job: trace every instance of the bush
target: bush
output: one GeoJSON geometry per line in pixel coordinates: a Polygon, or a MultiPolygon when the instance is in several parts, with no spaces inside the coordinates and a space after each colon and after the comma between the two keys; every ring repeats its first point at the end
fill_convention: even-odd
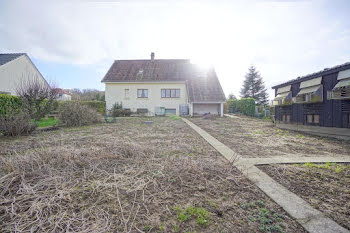
{"type": "Polygon", "coordinates": [[[101,115],[95,110],[79,102],[68,101],[63,103],[62,103],[59,109],[59,118],[60,122],[66,126],[79,126],[88,125],[101,122],[101,115]]]}
{"type": "Polygon", "coordinates": [[[28,76],[20,81],[17,85],[16,89],[16,93],[21,100],[22,104],[22,109],[24,109],[28,112],[32,119],[38,121],[53,110],[54,103],[58,95],[58,89],[52,87],[46,82],[42,81],[42,79],[37,76],[31,76],[33,77],[28,76]]]}
{"type": "Polygon", "coordinates": [[[105,103],[104,101],[100,101],[94,100],[96,101],[81,101],[80,103],[84,105],[88,106],[93,109],[94,109],[98,112],[103,115],[105,114],[105,103]]]}
{"type": "Polygon", "coordinates": [[[13,111],[12,113],[8,113],[1,115],[0,116],[0,132],[5,136],[10,136],[27,135],[34,131],[37,126],[36,124],[32,122],[30,116],[27,112],[21,111],[13,111]]]}
{"type": "Polygon", "coordinates": [[[255,115],[255,100],[252,98],[241,98],[243,99],[235,100],[228,100],[227,102],[230,114],[231,113],[242,113],[246,115],[253,116],[255,115]]]}
{"type": "MultiPolygon", "coordinates": [[[[69,101],[70,102],[76,102],[89,107],[96,110],[98,112],[103,115],[105,114],[105,102],[103,101],[79,101],[73,100],[75,101],[69,101]]],[[[58,111],[62,105],[68,101],[58,101],[54,104],[54,106],[53,110],[56,111],[58,111]]]]}
{"type": "Polygon", "coordinates": [[[131,115],[131,111],[128,109],[124,109],[122,108],[122,104],[116,103],[112,106],[112,109],[108,112],[114,117],[122,117],[129,116],[131,115]]]}
{"type": "Polygon", "coordinates": [[[0,94],[0,115],[4,115],[5,114],[14,112],[20,109],[20,108],[22,104],[21,100],[16,96],[9,95],[5,94],[0,94]]]}

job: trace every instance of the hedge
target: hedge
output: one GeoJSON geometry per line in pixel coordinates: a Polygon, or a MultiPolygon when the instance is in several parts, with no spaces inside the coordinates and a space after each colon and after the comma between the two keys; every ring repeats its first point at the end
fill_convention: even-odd
{"type": "Polygon", "coordinates": [[[20,108],[22,104],[21,99],[16,96],[9,95],[5,94],[0,94],[0,115],[8,113],[20,108]]]}
{"type": "Polygon", "coordinates": [[[241,98],[243,99],[235,100],[228,100],[227,102],[230,114],[231,113],[241,113],[246,115],[253,116],[255,115],[255,100],[252,98],[241,98]]]}
{"type": "MultiPolygon", "coordinates": [[[[89,106],[89,107],[94,109],[98,112],[104,115],[105,113],[105,102],[103,101],[99,101],[93,100],[95,101],[70,101],[73,102],[77,102],[83,105],[85,105],[89,106]]],[[[67,102],[65,101],[58,101],[56,106],[53,109],[57,111],[63,103],[67,102]]]]}
{"type": "Polygon", "coordinates": [[[103,101],[99,101],[95,100],[93,101],[81,101],[81,104],[86,105],[94,109],[98,112],[104,115],[105,113],[105,102],[103,101]]]}

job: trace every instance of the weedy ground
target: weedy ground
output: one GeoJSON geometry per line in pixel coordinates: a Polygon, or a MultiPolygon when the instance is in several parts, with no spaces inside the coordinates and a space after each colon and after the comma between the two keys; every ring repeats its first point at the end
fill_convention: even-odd
{"type": "Polygon", "coordinates": [[[206,232],[304,232],[301,226],[246,178],[181,120],[166,117],[162,118],[117,118],[117,122],[112,124],[102,124],[85,127],[60,129],[56,131],[43,132],[24,137],[12,138],[0,137],[0,228],[2,232],[41,232],[45,231],[58,232],[206,232]]]}
{"type": "Polygon", "coordinates": [[[245,116],[241,116],[238,118],[231,118],[227,117],[221,118],[191,118],[190,120],[193,122],[240,155],[244,157],[260,157],[283,156],[331,156],[350,155],[350,143],[347,141],[306,135],[291,131],[278,129],[273,126],[272,122],[255,118],[245,116]]]}
{"type": "Polygon", "coordinates": [[[306,163],[305,164],[283,165],[273,165],[259,166],[262,170],[272,177],[288,189],[310,203],[315,208],[321,211],[344,227],[350,230],[350,165],[348,164],[324,163],[322,164],[306,163]]]}

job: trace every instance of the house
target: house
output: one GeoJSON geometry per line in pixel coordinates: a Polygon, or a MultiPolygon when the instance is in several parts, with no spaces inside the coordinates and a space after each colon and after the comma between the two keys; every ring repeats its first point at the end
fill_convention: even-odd
{"type": "Polygon", "coordinates": [[[350,62],[344,64],[322,70],[318,72],[304,76],[298,78],[272,87],[275,91],[275,98],[273,102],[275,109],[275,120],[278,127],[295,130],[300,130],[306,132],[320,135],[333,136],[341,138],[350,138],[350,62]]]}
{"type": "Polygon", "coordinates": [[[56,88],[57,94],[57,98],[55,98],[59,101],[71,101],[72,96],[71,95],[68,91],[60,88],[56,88]]]}
{"type": "Polygon", "coordinates": [[[16,95],[16,90],[19,84],[24,80],[31,78],[31,79],[35,78],[43,82],[43,84],[48,85],[48,84],[37,68],[26,53],[13,53],[11,54],[0,54],[0,93],[5,94],[16,95]]]}
{"type": "Polygon", "coordinates": [[[153,52],[150,60],[116,60],[112,65],[102,80],[105,85],[105,90],[106,108],[110,110],[115,103],[122,103],[123,108],[136,112],[146,114],[151,116],[156,115],[170,114],[183,115],[200,115],[208,113],[223,116],[223,105],[225,102],[225,96],[215,71],[213,68],[204,70],[193,64],[187,59],[155,59],[153,52]]]}

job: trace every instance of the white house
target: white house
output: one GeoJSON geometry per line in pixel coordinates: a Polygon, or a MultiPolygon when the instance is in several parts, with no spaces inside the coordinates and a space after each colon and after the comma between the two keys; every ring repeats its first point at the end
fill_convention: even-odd
{"type": "Polygon", "coordinates": [[[116,60],[112,65],[102,81],[105,85],[106,108],[110,110],[115,103],[122,103],[123,108],[128,109],[134,112],[144,113],[148,115],[167,114],[173,114],[180,115],[184,114],[199,115],[209,113],[223,116],[223,105],[226,101],[225,96],[214,69],[213,68],[204,70],[191,63],[188,59],[154,59],[154,53],[151,53],[151,60],[116,60]]]}
{"type": "Polygon", "coordinates": [[[17,87],[23,79],[34,78],[42,81],[43,83],[48,85],[46,81],[39,71],[33,63],[26,53],[14,53],[10,54],[0,54],[0,93],[7,94],[16,95],[16,91],[17,87]]]}
{"type": "Polygon", "coordinates": [[[71,95],[68,91],[60,88],[56,88],[57,94],[57,98],[55,98],[59,101],[71,101],[72,96],[71,95]]]}

